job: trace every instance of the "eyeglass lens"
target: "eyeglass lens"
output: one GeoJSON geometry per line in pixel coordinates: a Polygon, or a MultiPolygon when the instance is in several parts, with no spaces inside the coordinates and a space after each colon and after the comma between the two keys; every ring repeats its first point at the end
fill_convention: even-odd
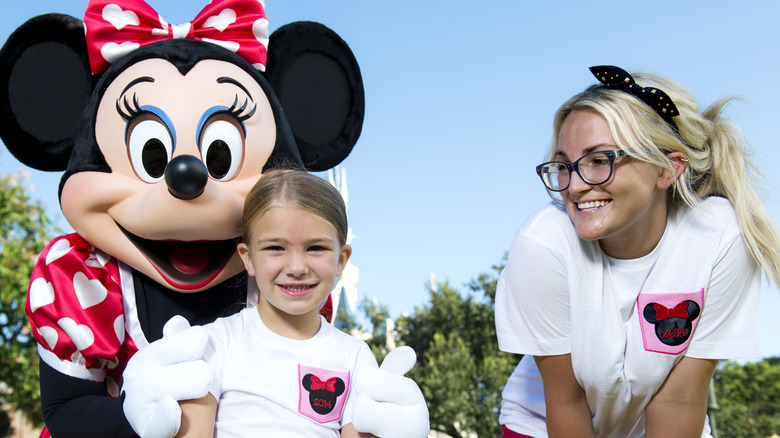
{"type": "Polygon", "coordinates": [[[597,185],[606,182],[611,176],[614,157],[609,151],[602,151],[584,155],[578,160],[571,164],[563,162],[551,162],[543,164],[540,169],[540,174],[545,185],[550,189],[554,191],[561,191],[566,189],[570,183],[571,175],[571,170],[576,171],[581,178],[588,184],[597,185]]]}

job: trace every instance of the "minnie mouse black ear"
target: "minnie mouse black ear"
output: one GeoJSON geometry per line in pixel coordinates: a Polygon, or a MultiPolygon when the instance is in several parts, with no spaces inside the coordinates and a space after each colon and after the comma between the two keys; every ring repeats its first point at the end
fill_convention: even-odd
{"type": "Polygon", "coordinates": [[[72,149],[76,129],[92,88],[92,77],[86,52],[86,44],[82,22],[70,16],[61,14],[47,14],[32,18],[15,30],[8,39],[0,52],[0,136],[11,153],[24,164],[40,170],[59,171],[65,169],[72,149]]]}
{"type": "Polygon", "coordinates": [[[304,164],[308,171],[322,171],[336,166],[349,154],[357,141],[362,129],[365,108],[363,82],[356,59],[346,43],[334,32],[322,24],[311,22],[294,22],[277,29],[270,37],[267,68],[265,76],[277,95],[290,126],[304,164]]]}

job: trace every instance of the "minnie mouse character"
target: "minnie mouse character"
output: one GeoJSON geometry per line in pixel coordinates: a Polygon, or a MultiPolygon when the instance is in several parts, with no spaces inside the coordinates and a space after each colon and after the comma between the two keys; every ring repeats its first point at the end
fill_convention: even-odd
{"type": "MultiPolygon", "coordinates": [[[[205,344],[205,334],[195,326],[235,312],[258,299],[247,291],[245,270],[235,251],[245,195],[266,169],[285,167],[320,171],[334,167],[348,155],[361,133],[365,97],[359,68],[350,49],[333,31],[318,23],[296,21],[269,34],[263,3],[256,0],[213,0],[190,24],[170,25],[142,0],[94,0],[89,3],[83,22],[67,15],[49,14],[30,19],[11,35],[0,52],[0,136],[7,147],[22,163],[40,170],[65,171],[58,189],[62,211],[76,233],[54,239],[41,254],[32,277],[26,309],[39,347],[42,406],[47,427],[57,437],[173,436],[179,428],[178,400],[204,396],[211,375],[198,359],[205,344]]],[[[383,399],[381,387],[368,393],[373,399],[362,404],[364,423],[389,428],[410,413],[427,433],[427,409],[417,386],[411,403],[376,404],[383,399]]],[[[410,380],[385,371],[386,389],[393,394],[393,378],[410,380]]],[[[329,307],[322,310],[330,320],[329,307]]]]}

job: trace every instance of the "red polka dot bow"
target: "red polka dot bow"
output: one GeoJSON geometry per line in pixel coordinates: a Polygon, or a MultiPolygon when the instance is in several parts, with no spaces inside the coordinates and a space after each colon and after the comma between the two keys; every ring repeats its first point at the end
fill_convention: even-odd
{"type": "Polygon", "coordinates": [[[213,0],[191,22],[178,25],[169,24],[150,6],[142,0],[91,0],[84,17],[88,50],[92,72],[96,74],[103,71],[116,61],[139,47],[167,39],[187,38],[200,40],[218,45],[238,54],[260,71],[264,71],[267,53],[269,26],[261,0],[213,0]]]}

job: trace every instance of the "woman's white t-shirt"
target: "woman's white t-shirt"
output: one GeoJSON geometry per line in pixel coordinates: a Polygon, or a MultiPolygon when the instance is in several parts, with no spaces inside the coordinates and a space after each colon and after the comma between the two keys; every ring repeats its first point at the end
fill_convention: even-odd
{"type": "MultiPolygon", "coordinates": [[[[598,243],[579,239],[565,210],[552,202],[529,217],[516,233],[506,267],[499,277],[496,301],[496,324],[500,350],[532,356],[571,354],[574,374],[587,395],[596,436],[640,437],[644,435],[645,419],[644,410],[673,367],[685,356],[704,359],[758,358],[757,314],[761,275],[757,265],[744,244],[733,208],[727,199],[711,196],[695,208],[681,207],[670,213],[663,238],[651,253],[639,259],[619,260],[608,257],[602,252],[598,243]]],[[[505,391],[501,422],[517,432],[541,437],[538,430],[545,430],[541,382],[529,356],[508,381],[505,391]]]]}

